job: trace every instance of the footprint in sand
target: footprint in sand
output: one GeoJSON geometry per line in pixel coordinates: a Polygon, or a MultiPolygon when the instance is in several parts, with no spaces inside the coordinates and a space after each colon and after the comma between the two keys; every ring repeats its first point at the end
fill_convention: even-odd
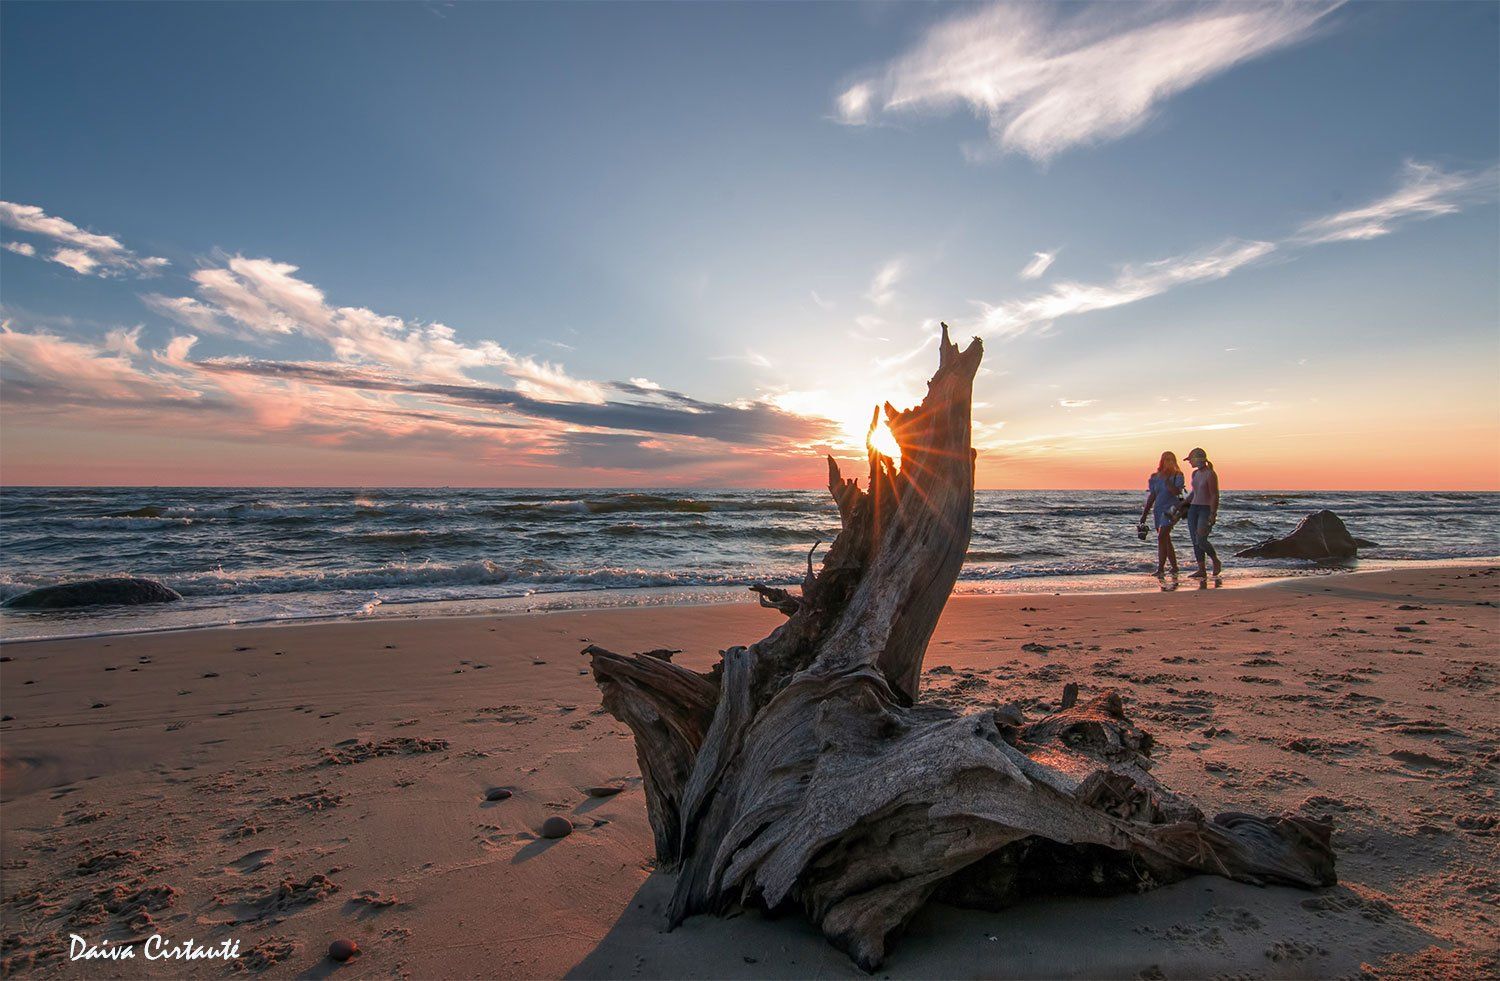
{"type": "Polygon", "coordinates": [[[264,848],[248,852],[223,869],[227,873],[238,875],[250,875],[275,863],[279,854],[277,848],[264,848]]]}
{"type": "Polygon", "coordinates": [[[197,922],[214,925],[268,921],[278,922],[302,907],[316,903],[341,891],[341,886],[322,873],[313,873],[304,882],[290,877],[284,879],[276,886],[246,900],[228,905],[226,911],[231,918],[223,919],[201,916],[197,922]]]}
{"type": "Polygon", "coordinates": [[[1458,768],[1461,764],[1455,760],[1437,757],[1427,753],[1402,750],[1397,750],[1387,753],[1388,757],[1402,764],[1405,768],[1422,772],[1432,771],[1447,772],[1458,768]]]}
{"type": "Polygon", "coordinates": [[[398,905],[401,901],[395,896],[368,889],[357,893],[346,902],[344,909],[345,914],[371,915],[382,910],[398,905]]]}

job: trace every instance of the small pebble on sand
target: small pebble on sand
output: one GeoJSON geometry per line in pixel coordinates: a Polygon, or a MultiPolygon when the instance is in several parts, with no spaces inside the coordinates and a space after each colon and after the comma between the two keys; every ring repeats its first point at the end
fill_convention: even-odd
{"type": "Polygon", "coordinates": [[[586,793],[591,797],[599,798],[612,796],[621,793],[624,788],[620,786],[603,785],[599,786],[593,786],[586,788],[586,793]]]}
{"type": "Polygon", "coordinates": [[[497,787],[489,789],[486,793],[484,800],[494,802],[508,799],[514,794],[510,789],[497,787]]]}
{"type": "Polygon", "coordinates": [[[360,950],[356,942],[349,939],[338,939],[329,944],[328,953],[329,958],[335,961],[344,962],[358,955],[360,950]]]}
{"type": "Polygon", "coordinates": [[[572,833],[574,826],[570,820],[557,814],[546,819],[543,824],[540,831],[542,838],[559,839],[567,836],[572,833]]]}

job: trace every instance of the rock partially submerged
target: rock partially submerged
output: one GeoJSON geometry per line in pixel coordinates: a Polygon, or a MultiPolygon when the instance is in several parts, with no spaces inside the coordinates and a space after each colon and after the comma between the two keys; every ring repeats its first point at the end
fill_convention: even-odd
{"type": "Polygon", "coordinates": [[[179,593],[157,581],[132,577],[107,577],[67,583],[35,589],[11,598],[2,604],[5,608],[42,610],[75,608],[100,605],[134,605],[170,602],[183,599],[179,593]]]}
{"type": "Polygon", "coordinates": [[[1270,539],[1237,552],[1237,557],[1260,558],[1287,558],[1317,561],[1337,561],[1355,558],[1359,547],[1375,547],[1376,543],[1352,536],[1341,519],[1333,512],[1325,509],[1312,513],[1303,519],[1292,533],[1281,538],[1270,539]]]}

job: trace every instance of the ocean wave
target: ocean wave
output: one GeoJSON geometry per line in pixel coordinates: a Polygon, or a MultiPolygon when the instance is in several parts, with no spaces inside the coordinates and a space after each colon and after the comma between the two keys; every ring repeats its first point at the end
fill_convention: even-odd
{"type": "Polygon", "coordinates": [[[355,540],[380,545],[420,545],[433,546],[441,544],[462,544],[472,540],[471,536],[457,532],[432,529],[401,529],[391,530],[359,531],[348,536],[355,540]]]}
{"type": "MultiPolygon", "coordinates": [[[[539,592],[656,587],[685,590],[801,580],[809,545],[822,538],[825,551],[840,525],[825,491],[702,491],[649,488],[485,490],[117,488],[82,492],[19,488],[0,496],[0,544],[9,585],[0,584],[0,597],[62,580],[131,572],[160,580],[189,596],[186,611],[269,609],[286,612],[443,598],[522,596],[539,592]]],[[[977,493],[973,540],[959,579],[995,589],[1002,579],[1148,573],[1155,560],[1153,543],[1138,542],[1134,529],[1144,492],[982,492],[977,493]]],[[[1226,495],[1220,521],[1219,551],[1287,532],[1308,512],[1325,506],[1344,516],[1353,534],[1383,543],[1360,554],[1377,561],[1492,556],[1500,552],[1500,494],[1309,493],[1269,491],[1226,495]]],[[[144,609],[122,614],[144,623],[165,613],[144,609]]],[[[1234,559],[1231,568],[1247,570],[1275,564],[1234,559]]],[[[1185,533],[1178,533],[1179,555],[1189,555],[1185,533]]]]}
{"type": "Polygon", "coordinates": [[[219,570],[166,578],[165,583],[186,596],[216,596],[273,593],[392,590],[410,587],[498,585],[508,584],[611,587],[692,586],[749,584],[760,581],[789,581],[791,573],[769,574],[762,570],[702,570],[680,571],[612,566],[559,567],[540,559],[528,559],[508,564],[485,560],[457,563],[424,562],[418,563],[394,562],[377,566],[331,571],[300,569],[219,570]]]}
{"type": "Polygon", "coordinates": [[[173,529],[190,526],[196,523],[195,519],[184,516],[153,516],[113,515],[100,517],[80,518],[52,519],[49,523],[74,530],[115,530],[132,532],[173,529]]]}
{"type": "Polygon", "coordinates": [[[549,512],[557,514],[577,514],[604,515],[623,513],[775,513],[803,514],[834,511],[831,502],[777,498],[741,500],[715,497],[706,498],[689,498],[652,494],[628,493],[602,496],[562,499],[528,498],[499,503],[481,512],[497,516],[510,516],[518,512],[549,512]]]}
{"type": "Polygon", "coordinates": [[[155,506],[146,506],[110,515],[108,517],[125,518],[159,518],[163,516],[163,509],[155,506]]]}
{"type": "Polygon", "coordinates": [[[0,603],[22,594],[43,585],[47,585],[47,581],[27,582],[6,579],[0,581],[0,603]]]}
{"type": "Polygon", "coordinates": [[[1120,557],[1053,562],[1039,562],[1017,563],[1001,567],[965,568],[960,576],[961,580],[974,581],[1102,575],[1141,572],[1147,568],[1148,559],[1144,555],[1140,559],[1120,557]]]}
{"type": "Polygon", "coordinates": [[[1009,551],[997,549],[970,549],[965,556],[965,563],[1011,562],[1026,559],[1033,559],[1054,557],[1063,553],[1050,550],[1037,550],[1009,551]]]}
{"type": "Polygon", "coordinates": [[[648,494],[625,494],[600,500],[586,500],[582,503],[591,514],[607,514],[629,512],[705,513],[714,509],[707,501],[684,498],[668,497],[648,494]]]}

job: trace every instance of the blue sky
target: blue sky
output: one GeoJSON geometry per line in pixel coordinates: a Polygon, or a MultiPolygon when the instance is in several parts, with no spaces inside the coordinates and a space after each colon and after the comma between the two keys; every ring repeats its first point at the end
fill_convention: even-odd
{"type": "Polygon", "coordinates": [[[378,483],[817,483],[819,451],[855,455],[858,424],[875,398],[918,398],[937,319],[987,339],[986,371],[976,390],[982,486],[1133,486],[1160,452],[1214,439],[1221,467],[1238,456],[1242,486],[1500,486],[1500,299],[1494,168],[1500,157],[1500,9],[1490,3],[1305,6],[963,6],[823,4],[6,4],[0,16],[0,196],[9,204],[0,255],[5,482],[378,483]],[[50,219],[118,245],[90,252],[50,219]]]}

